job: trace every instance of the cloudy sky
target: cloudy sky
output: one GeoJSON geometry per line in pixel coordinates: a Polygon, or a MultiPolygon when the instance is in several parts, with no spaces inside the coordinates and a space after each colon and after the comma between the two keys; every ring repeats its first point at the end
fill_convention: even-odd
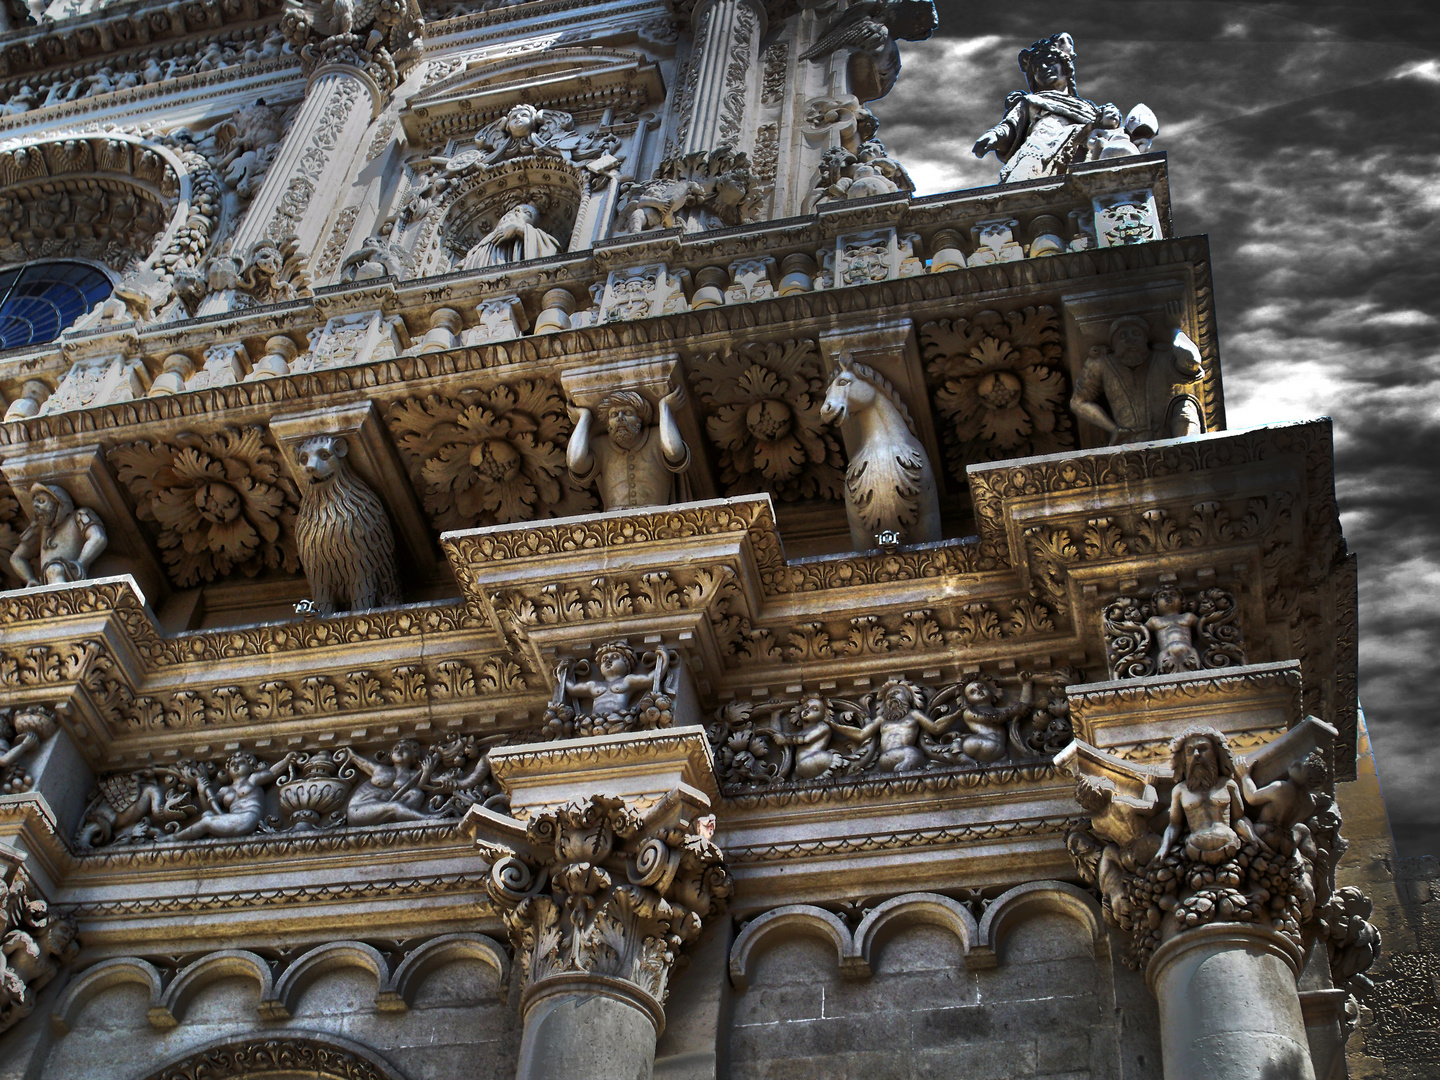
{"type": "Polygon", "coordinates": [[[1440,3],[1433,0],[1240,3],[1217,0],[937,0],[942,22],[935,39],[903,46],[904,70],[895,91],[871,107],[882,120],[881,136],[924,194],[996,182],[999,163],[970,154],[974,139],[1001,116],[1006,92],[1023,87],[1015,54],[1038,37],[1065,30],[1076,39],[1081,94],[1128,109],[1142,100],[1157,112],[1163,129],[1154,149],[1168,151],[1176,234],[1209,234],[1229,422],[1232,428],[1329,414],[1336,424],[1337,484],[1347,541],[1360,559],[1361,693],[1401,854],[1440,853],[1440,691],[1431,692],[1429,665],[1440,650],[1440,216],[1440,3]]]}

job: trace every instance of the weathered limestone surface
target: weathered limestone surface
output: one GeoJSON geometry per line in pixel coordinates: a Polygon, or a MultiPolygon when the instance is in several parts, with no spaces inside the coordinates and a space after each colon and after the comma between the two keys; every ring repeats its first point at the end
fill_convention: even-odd
{"type": "Polygon", "coordinates": [[[0,353],[0,1080],[185,1080],[304,1076],[336,1080],[888,1080],[1230,1080],[1420,1078],[1435,1064],[1433,872],[1395,864],[1356,700],[1356,566],[1340,531],[1328,421],[1228,431],[1207,242],[1174,234],[1158,118],[1080,96],[1076,58],[1107,47],[1054,32],[1020,54],[1026,85],[975,147],[1002,159],[1001,186],[921,197],[869,111],[938,18],[930,1],[572,0],[231,0],[209,5],[58,0],[0,17],[0,259],[56,290],[57,261],[104,278],[60,325],[0,353]]]}

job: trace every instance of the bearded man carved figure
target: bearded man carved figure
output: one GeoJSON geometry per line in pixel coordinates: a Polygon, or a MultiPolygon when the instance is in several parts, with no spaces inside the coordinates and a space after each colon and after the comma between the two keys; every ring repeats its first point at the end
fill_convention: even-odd
{"type": "Polygon", "coordinates": [[[608,434],[592,437],[594,415],[588,407],[570,410],[575,426],[567,446],[567,466],[578,484],[596,483],[606,510],[669,504],[676,501],[676,483],[673,475],[685,472],[691,457],[675,419],[674,409],[684,403],[683,387],[660,398],[658,423],[651,425],[652,407],[639,392],[622,390],[608,394],[597,407],[608,434]]]}
{"type": "Polygon", "coordinates": [[[1073,414],[1109,432],[1111,444],[1199,435],[1205,428],[1190,385],[1205,376],[1199,348],[1182,328],[1179,304],[1172,302],[1165,309],[1170,326],[1168,343],[1151,346],[1149,322],[1138,314],[1115,319],[1110,328],[1109,347],[1095,345],[1084,363],[1071,400],[1073,414]],[[1103,396],[1109,410],[1098,403],[1103,396]]]}
{"type": "Polygon", "coordinates": [[[88,576],[90,566],[107,546],[107,535],[98,514],[87,508],[77,507],[67,491],[57,485],[37,483],[31,489],[33,520],[21,536],[10,560],[13,571],[31,587],[85,580],[88,576]]]}
{"type": "Polygon", "coordinates": [[[1186,857],[1192,861],[1218,865],[1239,853],[1242,842],[1255,839],[1252,824],[1245,815],[1245,807],[1232,752],[1224,735],[1211,728],[1195,728],[1177,737],[1171,745],[1173,771],[1176,781],[1171,800],[1170,819],[1156,858],[1162,858],[1183,835],[1186,857]]]}

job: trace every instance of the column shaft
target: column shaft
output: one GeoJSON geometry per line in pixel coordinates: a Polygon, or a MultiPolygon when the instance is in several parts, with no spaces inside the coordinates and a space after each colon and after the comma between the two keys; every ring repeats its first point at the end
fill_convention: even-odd
{"type": "Polygon", "coordinates": [[[243,221],[237,229],[231,250],[242,258],[259,239],[279,240],[292,233],[298,237],[297,253],[308,255],[314,253],[330,210],[336,199],[315,197],[322,191],[336,191],[344,180],[363,133],[372,116],[377,93],[371,80],[357,69],[334,67],[321,70],[311,81],[300,109],[243,221]]]}
{"type": "Polygon", "coordinates": [[[658,1036],[654,1018],[618,986],[619,980],[567,981],[568,986],[551,988],[542,984],[532,988],[523,1007],[523,1030],[516,1080],[566,1080],[583,1076],[586,1080],[651,1080],[658,1036]]]}
{"type": "Polygon", "coordinates": [[[695,16],[694,51],[689,77],[689,98],[681,121],[680,156],[727,145],[739,151],[746,136],[745,123],[748,90],[765,26],[764,9],[752,0],[710,0],[698,9],[695,16]]]}
{"type": "Polygon", "coordinates": [[[1315,1080],[1296,983],[1299,960],[1294,945],[1265,927],[1226,923],[1186,930],[1157,949],[1146,975],[1159,1001],[1164,1080],[1315,1080]]]}

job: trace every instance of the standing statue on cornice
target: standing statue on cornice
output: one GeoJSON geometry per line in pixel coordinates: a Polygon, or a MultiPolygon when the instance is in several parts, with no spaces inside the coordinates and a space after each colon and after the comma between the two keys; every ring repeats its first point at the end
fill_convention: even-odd
{"type": "Polygon", "coordinates": [[[1029,93],[1013,92],[1006,98],[1006,116],[977,140],[973,149],[977,158],[993,151],[1004,164],[1000,176],[1001,183],[1025,181],[1064,174],[1072,164],[1094,158],[1118,156],[1125,151],[1121,144],[1128,139],[1131,153],[1144,153],[1159,127],[1152,112],[1142,104],[1132,111],[1133,126],[1124,124],[1119,110],[1114,104],[1100,105],[1078,96],[1074,42],[1069,34],[1059,33],[1035,42],[1019,54],[1019,64],[1028,84],[1029,93]]]}

